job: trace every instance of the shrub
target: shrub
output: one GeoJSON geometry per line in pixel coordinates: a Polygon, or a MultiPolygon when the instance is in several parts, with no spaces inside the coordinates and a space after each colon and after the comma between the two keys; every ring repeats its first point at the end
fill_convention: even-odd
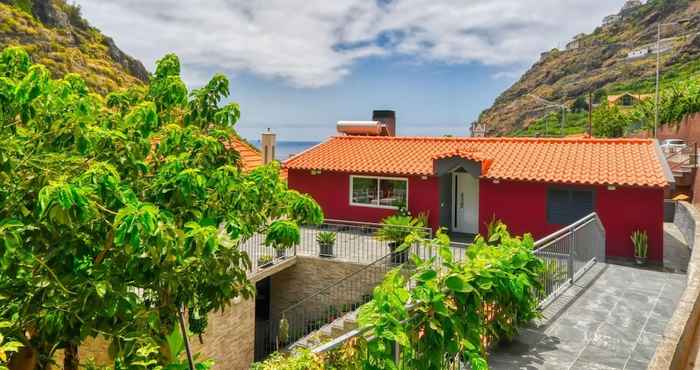
{"type": "Polygon", "coordinates": [[[334,244],[336,240],[336,234],[332,232],[327,231],[325,232],[321,232],[317,234],[316,239],[317,243],[326,245],[330,244],[334,244]]]}
{"type": "Polygon", "coordinates": [[[639,230],[635,230],[631,236],[632,241],[634,246],[634,256],[640,258],[647,258],[648,242],[648,236],[646,231],[639,230]]]}
{"type": "Polygon", "coordinates": [[[423,232],[419,229],[425,227],[424,221],[418,218],[414,218],[410,216],[397,215],[393,215],[382,220],[382,227],[377,231],[375,235],[378,240],[391,242],[394,243],[403,243],[408,236],[413,232],[423,232]]]}

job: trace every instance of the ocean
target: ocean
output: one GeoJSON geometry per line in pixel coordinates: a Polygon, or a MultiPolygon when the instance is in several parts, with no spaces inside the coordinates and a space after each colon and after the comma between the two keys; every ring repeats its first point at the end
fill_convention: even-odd
{"type": "MultiPolygon", "coordinates": [[[[295,154],[297,154],[319,143],[318,141],[277,141],[276,146],[276,159],[282,161],[286,159],[295,154]]],[[[261,144],[260,140],[255,140],[253,144],[260,148],[261,144]]]]}

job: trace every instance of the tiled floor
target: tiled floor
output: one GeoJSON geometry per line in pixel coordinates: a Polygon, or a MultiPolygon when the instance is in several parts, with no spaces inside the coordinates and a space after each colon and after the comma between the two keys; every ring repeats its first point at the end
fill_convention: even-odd
{"type": "Polygon", "coordinates": [[[575,284],[545,310],[543,319],[531,328],[526,329],[510,343],[502,345],[494,351],[489,360],[492,369],[646,369],[666,325],[672,314],[685,286],[686,275],[647,270],[611,264],[597,264],[575,284]]]}

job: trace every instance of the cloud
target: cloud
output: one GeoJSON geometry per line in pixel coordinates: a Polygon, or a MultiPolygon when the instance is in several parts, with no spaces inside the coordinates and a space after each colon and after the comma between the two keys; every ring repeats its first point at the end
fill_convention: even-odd
{"type": "Polygon", "coordinates": [[[388,58],[398,55],[411,57],[419,61],[455,64],[474,63],[497,66],[520,65],[533,62],[541,52],[563,43],[578,32],[591,30],[606,15],[619,8],[621,1],[596,2],[594,7],[589,0],[285,0],[199,0],[187,1],[165,0],[78,0],[86,17],[96,26],[116,39],[119,46],[152,67],[157,59],[170,51],[181,56],[189,83],[201,83],[202,70],[245,71],[266,78],[283,80],[294,86],[314,88],[332,85],[349,75],[357,62],[372,57],[388,58]],[[198,71],[187,71],[195,66],[198,71]]]}

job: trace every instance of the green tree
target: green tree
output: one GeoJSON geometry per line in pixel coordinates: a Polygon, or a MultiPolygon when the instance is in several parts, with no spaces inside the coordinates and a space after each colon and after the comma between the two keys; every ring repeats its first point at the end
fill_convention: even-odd
{"type": "Polygon", "coordinates": [[[571,107],[571,111],[575,113],[586,111],[588,110],[588,106],[589,106],[587,98],[583,96],[579,96],[573,103],[571,107]]]}
{"type": "Polygon", "coordinates": [[[606,90],[604,89],[599,89],[594,92],[593,97],[593,103],[597,104],[601,104],[605,102],[607,98],[608,95],[606,90]]]}
{"type": "Polygon", "coordinates": [[[600,104],[592,113],[593,136],[598,137],[604,137],[611,138],[622,137],[625,133],[632,120],[630,115],[623,112],[616,105],[600,104]]]}
{"type": "MultiPolygon", "coordinates": [[[[179,308],[187,306],[201,315],[227,307],[234,297],[253,298],[254,288],[246,277],[251,261],[237,246],[255,233],[286,229],[276,235],[298,234],[298,223],[320,223],[323,217],[318,205],[308,197],[288,189],[280,179],[277,164],[260,167],[247,174],[240,171],[238,153],[225,148],[241,112],[237,104],[220,105],[229,94],[229,81],[219,74],[201,89],[189,92],[180,78],[179,58],[169,54],[159,61],[148,87],[113,93],[105,97],[90,92],[81,77],[70,73],[61,79],[52,79],[44,65],[32,65],[26,52],[18,48],[6,48],[0,55],[0,277],[0,321],[12,322],[8,330],[36,360],[29,368],[47,368],[56,349],[65,349],[65,369],[77,369],[77,347],[86,337],[100,335],[111,341],[110,352],[122,367],[143,359],[143,348],[157,347],[161,350],[149,352],[156,364],[170,364],[173,354],[168,350],[167,339],[176,326],[179,308]]],[[[273,234],[268,242],[279,246],[290,242],[288,238],[276,241],[273,234]]]]}

